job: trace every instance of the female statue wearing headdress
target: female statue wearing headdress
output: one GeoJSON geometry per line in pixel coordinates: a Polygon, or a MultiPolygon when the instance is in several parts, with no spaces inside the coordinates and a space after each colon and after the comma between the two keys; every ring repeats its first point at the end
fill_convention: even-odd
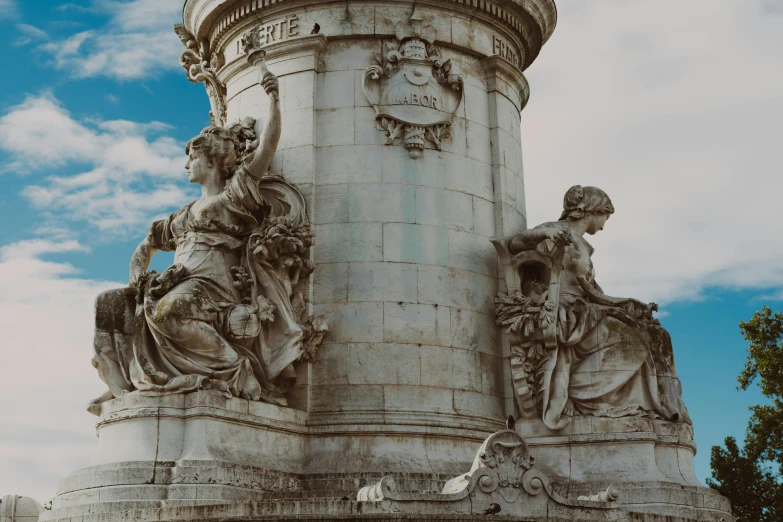
{"type": "MultiPolygon", "coordinates": [[[[529,304],[542,295],[541,306],[551,309],[557,341],[551,352],[540,358],[534,371],[538,410],[548,428],[558,430],[565,426],[573,415],[585,414],[614,417],[641,415],[691,423],[687,411],[681,400],[680,386],[675,374],[670,337],[652,316],[657,305],[645,304],[633,299],[621,299],[605,296],[596,282],[592,260],[593,248],[583,236],[601,231],[614,210],[614,206],[605,192],[595,187],[573,186],[565,195],[560,221],[545,223],[513,237],[507,246],[512,255],[535,249],[552,254],[561,248],[562,266],[559,275],[559,303],[544,303],[549,288],[540,281],[526,281],[518,291],[521,301],[529,304]]],[[[499,302],[499,315],[509,324],[522,324],[518,317],[501,314],[512,309],[499,302]]],[[[526,332],[518,332],[518,340],[524,341],[526,332]]]]}

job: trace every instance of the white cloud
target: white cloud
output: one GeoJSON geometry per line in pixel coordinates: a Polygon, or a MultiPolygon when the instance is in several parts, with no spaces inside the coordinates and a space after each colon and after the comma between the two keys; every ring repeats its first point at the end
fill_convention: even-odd
{"type": "Polygon", "coordinates": [[[137,30],[152,27],[165,29],[173,33],[172,28],[173,24],[172,19],[177,17],[181,19],[183,0],[133,0],[129,2],[108,2],[104,5],[114,14],[114,22],[124,30],[137,30]]]}
{"type": "Polygon", "coordinates": [[[592,238],[599,281],[607,292],[663,302],[701,297],[706,287],[754,288],[783,287],[783,245],[779,212],[783,182],[780,154],[780,123],[783,119],[783,35],[783,12],[774,10],[780,0],[668,1],[654,2],[561,2],[557,30],[527,74],[533,95],[521,118],[529,221],[532,226],[558,217],[563,194],[572,184],[597,185],[608,192],[618,210],[603,232],[592,238]]]}
{"type": "Polygon", "coordinates": [[[105,28],[77,33],[64,40],[42,44],[41,49],[52,53],[56,68],[69,71],[77,78],[105,76],[121,80],[129,80],[155,76],[161,71],[178,69],[179,65],[178,56],[184,48],[171,27],[181,19],[182,0],[134,0],[129,2],[100,2],[95,8],[110,15],[110,21],[105,28]]]}
{"type": "Polygon", "coordinates": [[[185,203],[189,199],[185,189],[184,148],[173,139],[160,133],[170,128],[159,122],[144,124],[123,120],[105,121],[77,121],[49,94],[29,98],[0,118],[0,147],[10,153],[13,159],[8,171],[30,173],[61,167],[82,168],[87,163],[89,170],[70,176],[52,176],[25,189],[24,193],[36,207],[71,220],[86,221],[104,230],[118,232],[149,223],[153,216],[165,209],[185,203]]]}
{"type": "Polygon", "coordinates": [[[76,252],[88,252],[87,248],[75,241],[28,240],[0,247],[0,329],[3,333],[3,377],[0,381],[0,409],[3,413],[0,433],[0,492],[32,496],[43,503],[54,496],[58,481],[75,470],[86,466],[95,446],[94,417],[83,409],[87,401],[103,392],[104,386],[91,366],[92,346],[93,303],[96,295],[105,289],[121,287],[120,283],[94,281],[79,278],[77,269],[68,264],[42,260],[40,256],[76,252]]]}
{"type": "Polygon", "coordinates": [[[0,19],[6,19],[15,18],[18,14],[17,6],[14,0],[0,0],[0,19]]]}
{"type": "Polygon", "coordinates": [[[23,46],[38,41],[45,41],[49,40],[48,34],[44,31],[32,25],[26,24],[17,24],[16,28],[22,35],[12,44],[16,46],[23,46]]]}

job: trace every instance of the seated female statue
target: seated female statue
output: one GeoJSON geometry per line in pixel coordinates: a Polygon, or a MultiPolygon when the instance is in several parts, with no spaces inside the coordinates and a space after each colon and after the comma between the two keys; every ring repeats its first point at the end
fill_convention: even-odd
{"type": "Polygon", "coordinates": [[[271,102],[268,120],[257,140],[254,127],[246,122],[227,128],[210,126],[188,143],[186,168],[190,182],[201,185],[202,197],[154,224],[131,258],[129,286],[137,293],[136,303],[126,304],[114,294],[98,297],[95,366],[111,390],[94,402],[92,406],[125,392],[137,390],[146,394],[182,393],[210,387],[249,400],[285,404],[279,381],[294,376],[291,364],[304,355],[302,327],[297,323],[302,307],[291,305],[292,289],[301,273],[312,271],[312,265],[303,254],[312,243],[302,195],[281,178],[267,174],[281,134],[281,120],[277,78],[267,71],[261,82],[271,102]],[[163,273],[147,272],[152,256],[158,251],[175,251],[174,265],[163,273]],[[111,317],[122,307],[132,311],[133,324],[123,330],[129,341],[116,343],[118,327],[111,317]]]}
{"type": "MultiPolygon", "coordinates": [[[[562,268],[559,279],[559,303],[555,306],[557,347],[540,361],[535,384],[540,413],[548,428],[556,430],[565,426],[571,416],[581,414],[615,417],[640,415],[690,423],[687,411],[680,398],[680,387],[675,375],[669,335],[651,315],[656,305],[647,305],[633,299],[621,299],[605,296],[596,282],[592,260],[593,248],[585,239],[586,234],[593,235],[602,230],[615,209],[606,193],[595,187],[574,186],[565,194],[562,214],[559,221],[545,223],[515,236],[509,243],[509,251],[513,254],[535,249],[542,250],[542,242],[547,242],[550,255],[556,249],[564,249],[562,268]]],[[[523,282],[522,294],[531,292],[523,282]]]]}

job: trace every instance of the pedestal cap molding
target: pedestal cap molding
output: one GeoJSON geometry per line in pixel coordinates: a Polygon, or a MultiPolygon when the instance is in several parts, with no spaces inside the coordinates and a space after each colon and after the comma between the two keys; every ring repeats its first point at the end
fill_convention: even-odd
{"type": "MultiPolygon", "coordinates": [[[[520,66],[523,71],[534,61],[543,45],[554,31],[557,15],[554,0],[422,0],[416,5],[453,9],[457,12],[477,12],[492,19],[498,26],[510,31],[525,44],[523,61],[520,66]]],[[[211,49],[219,49],[223,43],[223,38],[229,30],[238,24],[251,20],[260,19],[268,14],[274,14],[281,9],[323,7],[332,2],[314,2],[310,0],[186,0],[183,9],[183,22],[188,31],[194,35],[199,42],[208,42],[211,49]]],[[[365,3],[372,5],[375,0],[356,0],[351,3],[352,7],[360,7],[365,3]]],[[[388,3],[392,5],[414,4],[395,0],[388,3]]]]}

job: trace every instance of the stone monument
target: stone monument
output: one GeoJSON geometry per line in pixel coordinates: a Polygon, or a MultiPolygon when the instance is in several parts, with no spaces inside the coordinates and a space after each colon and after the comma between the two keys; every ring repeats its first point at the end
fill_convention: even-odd
{"type": "Polygon", "coordinates": [[[186,0],[178,33],[185,47],[180,60],[190,81],[206,86],[212,124],[187,144],[189,181],[202,185],[202,197],[152,226],[132,257],[128,287],[103,294],[97,298],[94,366],[109,390],[88,406],[98,419],[99,448],[91,466],[63,479],[52,507],[40,520],[280,520],[307,517],[320,520],[470,520],[492,514],[527,520],[732,521],[727,501],[698,483],[692,470],[692,428],[680,395],[669,337],[651,316],[654,305],[609,297],[595,284],[590,247],[582,236],[600,230],[614,207],[599,189],[576,187],[567,192],[562,220],[527,230],[519,118],[530,93],[523,74],[554,30],[556,12],[553,0],[352,0],[186,0]],[[158,250],[175,251],[174,265],[160,275],[147,269],[158,250]]]}

